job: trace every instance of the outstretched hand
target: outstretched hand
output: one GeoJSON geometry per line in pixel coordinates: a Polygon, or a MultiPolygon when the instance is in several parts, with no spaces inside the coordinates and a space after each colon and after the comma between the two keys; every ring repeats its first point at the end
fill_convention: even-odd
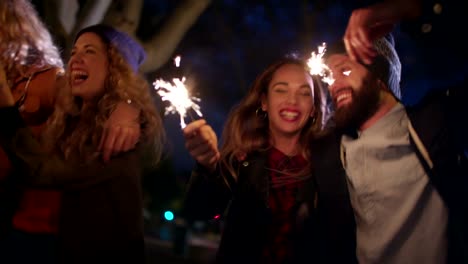
{"type": "Polygon", "coordinates": [[[200,164],[212,172],[216,169],[216,165],[220,158],[220,154],[218,148],[218,144],[217,137],[211,126],[208,125],[204,119],[200,119],[190,123],[183,129],[183,133],[185,138],[185,146],[188,151],[193,158],[200,164]]]}
{"type": "Polygon", "coordinates": [[[371,64],[373,59],[377,54],[373,44],[374,41],[392,31],[394,27],[393,21],[389,20],[385,20],[379,21],[378,11],[377,13],[374,8],[369,7],[354,10],[352,13],[347,26],[343,40],[348,54],[351,59],[356,61],[360,61],[366,64],[371,64]]]}
{"type": "Polygon", "coordinates": [[[112,113],[104,126],[104,128],[98,149],[103,152],[103,160],[106,162],[110,160],[111,156],[119,154],[119,153],[128,151],[134,148],[138,142],[140,137],[141,131],[139,119],[140,110],[124,102],[120,102],[112,113]]]}
{"type": "Polygon", "coordinates": [[[371,64],[374,57],[377,54],[373,46],[373,42],[377,39],[384,36],[389,33],[394,29],[395,25],[405,19],[411,19],[419,16],[421,11],[421,0],[382,0],[382,1],[372,5],[354,10],[351,15],[343,38],[348,55],[353,60],[362,62],[366,64],[371,64]]]}

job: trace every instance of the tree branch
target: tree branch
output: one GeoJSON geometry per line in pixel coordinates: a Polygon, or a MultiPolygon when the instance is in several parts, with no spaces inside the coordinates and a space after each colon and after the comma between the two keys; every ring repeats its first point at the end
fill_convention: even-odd
{"type": "Polygon", "coordinates": [[[104,23],[110,25],[135,37],[138,26],[140,21],[141,15],[141,11],[143,7],[143,0],[133,0],[131,1],[114,1],[112,5],[109,8],[107,13],[104,18],[104,23]]]}
{"type": "Polygon", "coordinates": [[[169,60],[177,46],[190,28],[196,21],[203,11],[208,7],[212,0],[184,0],[181,5],[176,8],[174,12],[165,23],[159,32],[148,41],[143,44],[148,56],[148,58],[141,68],[143,72],[149,72],[157,70],[169,60]]]}

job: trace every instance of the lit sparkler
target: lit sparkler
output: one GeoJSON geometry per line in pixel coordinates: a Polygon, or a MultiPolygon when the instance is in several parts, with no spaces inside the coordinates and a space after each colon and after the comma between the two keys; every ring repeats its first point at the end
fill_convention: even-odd
{"type": "MultiPolygon", "coordinates": [[[[153,84],[158,93],[163,101],[169,101],[170,105],[165,108],[165,115],[172,113],[178,113],[180,117],[180,123],[182,130],[186,125],[184,119],[191,108],[199,117],[202,117],[201,109],[199,105],[194,101],[200,102],[201,99],[190,95],[185,84],[186,77],[180,78],[173,78],[171,83],[162,79],[157,79],[153,84]]],[[[174,60],[177,67],[179,67],[180,63],[180,56],[177,56],[174,60]]]]}
{"type": "Polygon", "coordinates": [[[174,63],[176,66],[177,67],[181,66],[180,65],[181,57],[180,56],[176,56],[174,59],[174,63]]]}
{"type": "Polygon", "coordinates": [[[309,68],[309,71],[311,75],[317,75],[322,77],[322,81],[330,85],[334,82],[334,79],[331,71],[327,65],[324,62],[322,58],[326,50],[326,44],[325,42],[320,46],[318,48],[318,52],[317,54],[314,50],[311,54],[311,57],[308,59],[307,64],[309,68]]]}

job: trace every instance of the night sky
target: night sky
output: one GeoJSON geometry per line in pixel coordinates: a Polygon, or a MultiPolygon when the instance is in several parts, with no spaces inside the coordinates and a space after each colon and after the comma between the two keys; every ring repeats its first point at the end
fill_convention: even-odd
{"type": "MultiPolygon", "coordinates": [[[[155,73],[147,76],[150,80],[161,77],[168,78],[185,75],[193,83],[194,94],[202,99],[200,104],[204,116],[220,136],[227,113],[238,102],[255,78],[266,66],[277,58],[289,54],[295,54],[306,58],[323,42],[330,43],[342,37],[351,11],[355,8],[372,3],[372,1],[335,1],[331,0],[315,1],[284,0],[252,1],[217,0],[206,10],[179,45],[174,55],[182,55],[181,68],[176,68],[171,61],[155,73]]],[[[408,104],[415,103],[430,90],[445,87],[465,81],[468,71],[466,60],[468,56],[466,41],[462,33],[466,33],[466,22],[462,18],[460,4],[456,5],[456,1],[426,1],[423,14],[419,19],[401,24],[394,31],[396,48],[399,53],[403,68],[402,79],[403,103],[408,104]],[[436,3],[441,4],[442,12],[437,14],[433,10],[436,3]]],[[[181,172],[190,170],[194,162],[185,151],[177,114],[165,116],[165,123],[169,136],[171,154],[175,170],[181,172]]],[[[139,28],[142,36],[151,32],[176,5],[178,1],[147,1],[145,3],[145,16],[152,17],[156,12],[159,16],[152,25],[145,20],[146,27],[139,28]]]]}

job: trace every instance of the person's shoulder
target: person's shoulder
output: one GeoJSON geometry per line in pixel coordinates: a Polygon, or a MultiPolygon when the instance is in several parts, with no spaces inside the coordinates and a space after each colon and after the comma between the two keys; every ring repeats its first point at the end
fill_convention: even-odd
{"type": "Polygon", "coordinates": [[[414,109],[418,109],[437,106],[445,108],[452,108],[461,104],[466,105],[466,99],[468,99],[468,78],[465,78],[464,80],[447,85],[443,87],[437,87],[432,89],[417,103],[406,108],[410,110],[408,111],[413,111],[414,109]]]}
{"type": "Polygon", "coordinates": [[[34,93],[41,93],[46,94],[55,87],[58,81],[63,79],[62,77],[64,72],[62,68],[49,66],[48,67],[36,68],[31,69],[28,73],[25,81],[25,85],[28,86],[28,90],[33,89],[38,90],[34,93]]]}
{"type": "Polygon", "coordinates": [[[406,111],[412,125],[418,132],[426,134],[426,133],[433,134],[446,128],[455,133],[459,134],[458,130],[464,127],[463,131],[466,131],[466,127],[465,122],[460,122],[468,113],[468,104],[466,103],[467,95],[466,80],[463,82],[458,82],[452,85],[446,85],[445,87],[435,88],[427,93],[418,103],[406,107],[406,111]]]}
{"type": "Polygon", "coordinates": [[[23,79],[30,79],[28,78],[34,79],[38,77],[39,76],[46,76],[49,78],[54,79],[60,76],[63,76],[64,72],[64,69],[60,67],[56,66],[46,65],[47,66],[36,67],[38,66],[33,66],[28,69],[22,78],[23,79]]]}

